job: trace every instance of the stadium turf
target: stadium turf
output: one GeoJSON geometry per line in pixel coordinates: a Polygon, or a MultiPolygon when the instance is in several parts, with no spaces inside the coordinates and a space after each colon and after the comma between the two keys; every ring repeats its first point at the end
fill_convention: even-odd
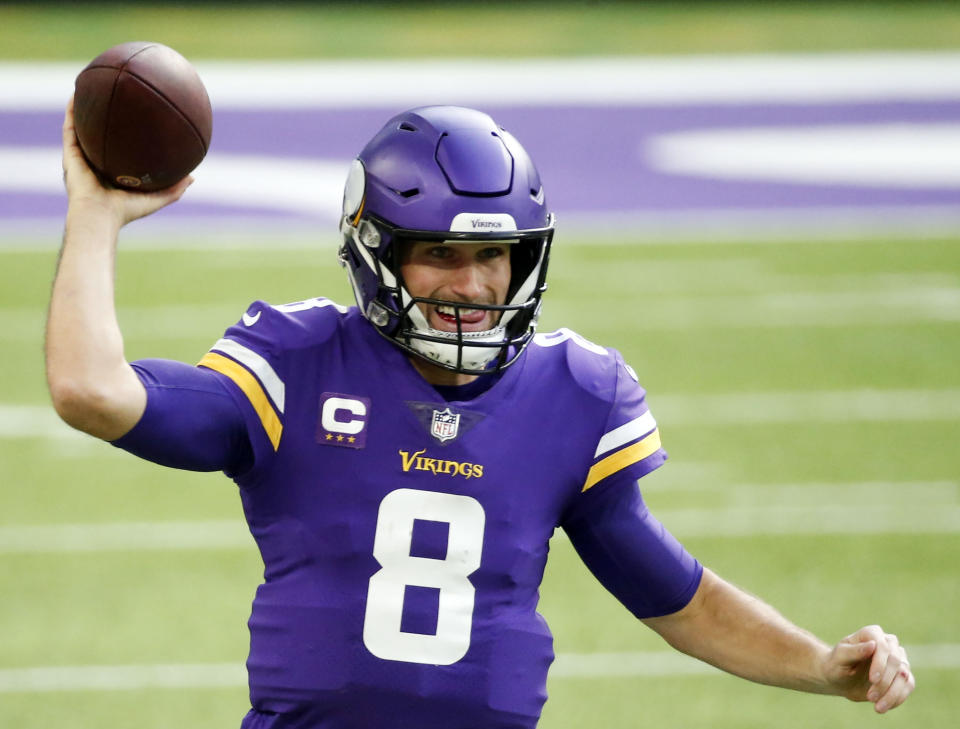
{"type": "MultiPolygon", "coordinates": [[[[569,325],[592,339],[623,349],[647,387],[672,460],[644,484],[648,502],[704,562],[829,640],[874,620],[892,627],[909,644],[924,647],[960,643],[956,554],[958,546],[957,417],[948,411],[960,391],[957,301],[960,242],[947,240],[597,246],[558,237],[543,328],[569,325]],[[815,305],[819,296],[839,297],[832,310],[815,305]]],[[[235,726],[247,700],[236,675],[198,680],[193,688],[30,691],[10,689],[11,669],[79,665],[92,682],[106,666],[243,664],[246,638],[245,618],[260,569],[255,549],[244,539],[234,487],[220,475],[176,473],[145,464],[85,437],[67,437],[52,419],[38,419],[33,436],[0,439],[5,489],[0,490],[0,582],[5,586],[0,623],[9,627],[0,661],[0,715],[11,727],[100,726],[105,719],[142,726],[235,726]],[[237,524],[236,539],[188,548],[144,547],[144,536],[89,552],[112,524],[164,525],[205,522],[217,533],[237,524]],[[90,532],[73,546],[30,547],[16,527],[85,524],[90,532]]],[[[633,654],[667,649],[593,582],[563,538],[556,538],[540,605],[555,631],[560,657],[611,653],[603,675],[586,675],[579,663],[553,677],[543,727],[667,725],[763,726],[773,712],[779,726],[865,727],[871,710],[848,703],[752,686],[720,674],[630,676],[633,654]]],[[[118,296],[130,357],[165,355],[194,361],[254,296],[281,302],[324,292],[343,302],[350,296],[328,245],[272,251],[267,266],[260,251],[121,251],[118,296]]],[[[33,418],[44,411],[40,331],[54,255],[51,250],[0,253],[10,284],[0,295],[6,362],[3,404],[25,406],[33,418]]],[[[891,726],[943,725],[957,671],[955,654],[946,668],[918,660],[916,670],[922,692],[883,721],[891,726]]]]}

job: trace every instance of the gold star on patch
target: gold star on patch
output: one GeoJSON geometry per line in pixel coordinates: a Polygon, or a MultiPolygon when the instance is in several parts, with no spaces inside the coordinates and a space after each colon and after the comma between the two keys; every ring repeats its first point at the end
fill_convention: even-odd
{"type": "Polygon", "coordinates": [[[325,439],[329,441],[333,439],[333,438],[332,434],[328,433],[327,433],[325,437],[325,439]]]}
{"type": "Polygon", "coordinates": [[[343,435],[337,435],[336,439],[337,439],[338,442],[342,442],[344,439],[343,435]]]}
{"type": "Polygon", "coordinates": [[[354,443],[356,439],[354,436],[349,436],[348,438],[348,442],[350,443],[354,443]]]}

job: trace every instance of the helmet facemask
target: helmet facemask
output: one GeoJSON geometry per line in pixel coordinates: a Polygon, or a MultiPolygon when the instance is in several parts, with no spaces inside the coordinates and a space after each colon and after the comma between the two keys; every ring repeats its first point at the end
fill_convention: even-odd
{"type": "Polygon", "coordinates": [[[514,362],[535,333],[540,309],[553,230],[552,224],[544,229],[510,232],[508,238],[501,234],[482,234],[442,231],[420,231],[397,229],[370,216],[353,223],[346,217],[343,224],[344,244],[340,251],[341,263],[346,266],[357,300],[365,315],[381,333],[405,351],[441,368],[465,374],[484,374],[502,370],[514,362]],[[489,304],[411,296],[403,279],[401,264],[405,247],[417,241],[435,241],[452,245],[468,243],[505,243],[509,246],[511,274],[505,303],[489,304]],[[439,330],[430,326],[420,305],[451,307],[456,323],[456,331],[439,330]],[[494,328],[482,331],[464,331],[462,317],[463,310],[493,311],[499,313],[494,328]]]}

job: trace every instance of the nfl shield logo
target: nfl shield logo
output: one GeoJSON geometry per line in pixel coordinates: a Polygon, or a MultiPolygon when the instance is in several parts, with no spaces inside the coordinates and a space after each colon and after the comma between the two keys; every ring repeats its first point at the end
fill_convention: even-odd
{"type": "Polygon", "coordinates": [[[432,436],[436,438],[442,443],[456,437],[458,433],[460,418],[460,414],[454,414],[449,408],[445,408],[443,411],[433,410],[430,431],[432,436]]]}

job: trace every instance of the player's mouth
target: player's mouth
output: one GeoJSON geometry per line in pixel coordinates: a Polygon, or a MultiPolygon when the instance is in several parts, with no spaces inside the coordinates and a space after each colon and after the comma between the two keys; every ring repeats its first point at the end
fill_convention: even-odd
{"type": "Polygon", "coordinates": [[[483,309],[467,308],[463,306],[437,305],[434,309],[434,328],[444,331],[457,331],[457,323],[458,311],[462,331],[484,331],[493,327],[492,320],[494,312],[483,309]]]}

